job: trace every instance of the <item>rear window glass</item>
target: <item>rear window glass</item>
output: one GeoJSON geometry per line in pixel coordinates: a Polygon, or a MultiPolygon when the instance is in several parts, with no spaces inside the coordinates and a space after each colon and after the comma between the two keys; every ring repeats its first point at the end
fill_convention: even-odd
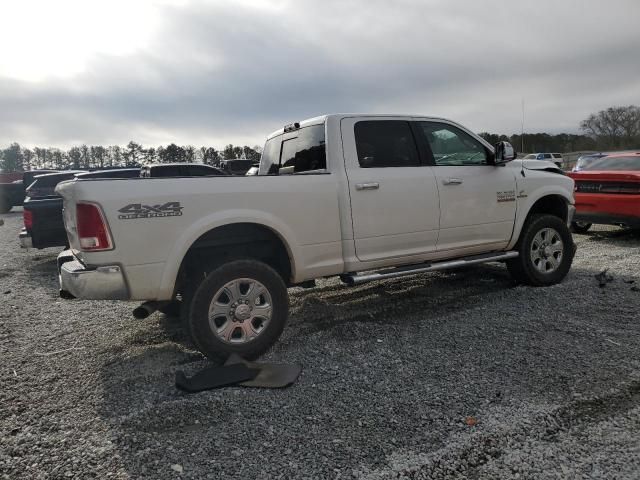
{"type": "Polygon", "coordinates": [[[261,174],[279,174],[279,168],[292,167],[293,173],[311,172],[326,169],[326,158],[324,125],[316,125],[302,128],[294,132],[269,139],[265,145],[261,159],[261,174]]]}
{"type": "Polygon", "coordinates": [[[600,171],[614,170],[619,171],[640,171],[640,156],[626,156],[622,157],[604,157],[589,163],[582,168],[583,170],[600,171]]]}

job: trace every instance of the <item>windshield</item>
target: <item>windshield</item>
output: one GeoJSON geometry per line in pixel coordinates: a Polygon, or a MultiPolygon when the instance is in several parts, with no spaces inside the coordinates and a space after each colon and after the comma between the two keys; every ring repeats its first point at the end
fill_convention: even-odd
{"type": "Polygon", "coordinates": [[[586,156],[582,157],[578,160],[574,169],[576,171],[584,169],[595,161],[603,157],[601,156],[586,156]]]}
{"type": "Polygon", "coordinates": [[[525,156],[524,159],[536,159],[536,154],[529,154],[525,156]]]}
{"type": "Polygon", "coordinates": [[[640,171],[640,155],[636,156],[612,157],[604,157],[591,162],[582,168],[582,170],[591,171],[640,171]]]}

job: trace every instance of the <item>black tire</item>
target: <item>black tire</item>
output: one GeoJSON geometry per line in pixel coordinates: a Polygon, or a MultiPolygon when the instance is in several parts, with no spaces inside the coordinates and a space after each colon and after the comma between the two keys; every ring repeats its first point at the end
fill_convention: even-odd
{"type": "MultiPolygon", "coordinates": [[[[224,361],[230,354],[235,353],[247,359],[253,359],[264,353],[277,341],[283,330],[288,317],[288,298],[287,289],[280,275],[269,265],[253,259],[243,259],[228,262],[211,271],[196,289],[190,304],[188,319],[189,332],[196,347],[206,356],[215,361],[224,361]],[[270,297],[271,315],[268,321],[252,318],[241,321],[228,319],[234,317],[223,315],[213,320],[214,324],[219,318],[232,330],[228,341],[224,341],[211,327],[209,319],[209,308],[216,295],[227,285],[240,279],[249,279],[259,282],[267,291],[270,297]],[[242,343],[231,343],[234,334],[239,330],[241,335],[246,338],[245,323],[255,321],[259,322],[260,332],[253,338],[242,343]]],[[[243,293],[239,296],[246,302],[250,292],[246,292],[246,298],[243,293]]]]}
{"type": "Polygon", "coordinates": [[[570,230],[562,219],[552,215],[544,214],[538,214],[532,216],[526,221],[515,249],[519,252],[519,257],[507,261],[507,268],[512,277],[516,282],[533,286],[546,286],[560,283],[570,270],[575,252],[575,247],[570,230]],[[538,269],[541,262],[551,266],[551,263],[539,258],[537,264],[532,258],[532,252],[535,251],[538,240],[533,240],[545,229],[553,229],[559,236],[562,243],[562,252],[557,265],[553,270],[544,273],[540,268],[545,269],[544,265],[538,269]]]}
{"type": "Polygon", "coordinates": [[[177,300],[174,300],[158,308],[158,311],[169,317],[179,317],[181,310],[181,301],[177,300]]]}
{"type": "Polygon", "coordinates": [[[583,222],[577,222],[575,221],[571,223],[571,228],[573,232],[582,234],[587,232],[591,227],[593,223],[583,222]]]}

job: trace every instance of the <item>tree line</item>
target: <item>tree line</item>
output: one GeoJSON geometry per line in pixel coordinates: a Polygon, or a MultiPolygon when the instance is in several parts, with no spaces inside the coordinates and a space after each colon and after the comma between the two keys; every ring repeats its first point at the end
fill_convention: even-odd
{"type": "Polygon", "coordinates": [[[538,133],[513,134],[509,136],[502,134],[496,134],[485,132],[479,134],[492,144],[502,141],[509,141],[518,152],[524,147],[524,152],[554,152],[559,153],[588,150],[609,151],[635,149],[640,148],[640,107],[634,105],[626,106],[611,107],[592,114],[580,123],[580,129],[584,134],[572,134],[562,133],[558,134],[538,133]]]}
{"type": "Polygon", "coordinates": [[[173,143],[166,146],[144,148],[141,144],[131,141],[125,147],[117,146],[74,146],[67,150],[56,148],[48,148],[36,147],[32,149],[24,148],[17,143],[13,143],[7,148],[0,150],[0,169],[6,172],[42,169],[79,169],[121,167],[139,167],[143,165],[155,163],[191,162],[218,165],[221,160],[232,159],[246,159],[259,161],[261,153],[261,147],[237,146],[230,144],[221,150],[211,147],[203,146],[199,148],[190,145],[180,146],[173,143]]]}
{"type": "MultiPolygon", "coordinates": [[[[259,161],[261,151],[261,147],[236,146],[229,144],[222,151],[211,147],[179,146],[173,143],[167,146],[145,148],[132,140],[126,147],[114,146],[75,146],[67,150],[55,148],[23,148],[17,143],[13,143],[7,148],[0,150],[0,169],[8,172],[48,168],[57,169],[78,169],[116,167],[130,167],[159,162],[163,163],[180,162],[200,162],[216,166],[221,160],[242,158],[259,161]]],[[[484,132],[479,134],[492,144],[502,141],[508,141],[519,151],[524,148],[524,152],[565,152],[591,150],[604,151],[615,150],[640,149],[640,107],[634,105],[611,107],[590,115],[580,123],[581,134],[566,134],[531,133],[506,135],[484,132]]]]}

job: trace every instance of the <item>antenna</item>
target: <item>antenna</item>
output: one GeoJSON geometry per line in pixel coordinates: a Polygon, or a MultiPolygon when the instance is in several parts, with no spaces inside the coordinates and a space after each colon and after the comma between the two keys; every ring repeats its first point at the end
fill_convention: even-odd
{"type": "MultiPolygon", "coordinates": [[[[524,97],[522,97],[522,104],[521,102],[522,110],[522,114],[521,133],[521,152],[524,153],[524,97]]],[[[524,156],[521,162],[521,173],[522,177],[525,177],[524,164],[524,156]]]]}
{"type": "Polygon", "coordinates": [[[522,98],[522,107],[521,105],[522,111],[521,133],[521,152],[525,153],[524,152],[524,127],[525,105],[524,98],[522,98]]]}

